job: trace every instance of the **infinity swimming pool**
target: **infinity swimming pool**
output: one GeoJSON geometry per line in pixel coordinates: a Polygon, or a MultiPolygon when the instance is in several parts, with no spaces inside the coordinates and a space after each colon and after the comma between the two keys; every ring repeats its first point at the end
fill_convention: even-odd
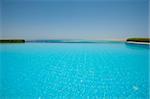
{"type": "Polygon", "coordinates": [[[120,43],[28,43],[24,44],[0,44],[0,63],[0,98],[3,99],[51,99],[55,98],[64,99],[103,99],[101,98],[108,99],[148,99],[149,88],[148,83],[148,57],[149,47],[146,45],[139,45],[120,43]]]}

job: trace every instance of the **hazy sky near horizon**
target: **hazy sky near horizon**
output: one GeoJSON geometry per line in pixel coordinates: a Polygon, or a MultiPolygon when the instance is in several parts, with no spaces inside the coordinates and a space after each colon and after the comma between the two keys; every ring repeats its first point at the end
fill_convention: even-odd
{"type": "Polygon", "coordinates": [[[1,21],[2,19],[1,26],[1,38],[12,38],[35,39],[113,39],[117,38],[138,37],[148,37],[148,0],[86,0],[59,0],[53,1],[55,0],[2,0],[1,5],[1,21]]]}

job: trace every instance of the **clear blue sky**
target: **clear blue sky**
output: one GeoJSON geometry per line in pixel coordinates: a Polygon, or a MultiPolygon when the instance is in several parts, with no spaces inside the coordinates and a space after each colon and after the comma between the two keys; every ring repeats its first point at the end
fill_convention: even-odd
{"type": "Polygon", "coordinates": [[[138,37],[148,37],[148,0],[86,0],[76,0],[78,1],[72,0],[16,0],[2,0],[1,5],[2,13],[1,17],[2,21],[2,29],[1,33],[3,38],[12,38],[35,39],[113,39],[117,38],[138,37]]]}

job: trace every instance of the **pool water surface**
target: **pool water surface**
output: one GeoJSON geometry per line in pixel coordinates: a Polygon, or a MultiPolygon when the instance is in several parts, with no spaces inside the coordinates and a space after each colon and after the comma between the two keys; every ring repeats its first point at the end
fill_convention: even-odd
{"type": "Polygon", "coordinates": [[[148,95],[149,93],[149,76],[148,71],[149,67],[148,61],[149,47],[146,45],[139,45],[120,43],[27,43],[23,44],[1,44],[0,47],[0,99],[58,99],[56,98],[63,99],[149,99],[148,95]]]}

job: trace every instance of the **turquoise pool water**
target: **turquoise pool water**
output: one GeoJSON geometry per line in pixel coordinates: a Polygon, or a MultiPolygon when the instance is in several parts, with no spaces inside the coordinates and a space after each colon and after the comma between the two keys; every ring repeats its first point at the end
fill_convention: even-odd
{"type": "Polygon", "coordinates": [[[0,99],[55,99],[59,98],[60,99],[148,99],[149,88],[148,83],[148,65],[148,57],[149,47],[145,45],[139,45],[120,43],[65,43],[27,43],[25,44],[0,44],[0,49],[0,99]]]}

